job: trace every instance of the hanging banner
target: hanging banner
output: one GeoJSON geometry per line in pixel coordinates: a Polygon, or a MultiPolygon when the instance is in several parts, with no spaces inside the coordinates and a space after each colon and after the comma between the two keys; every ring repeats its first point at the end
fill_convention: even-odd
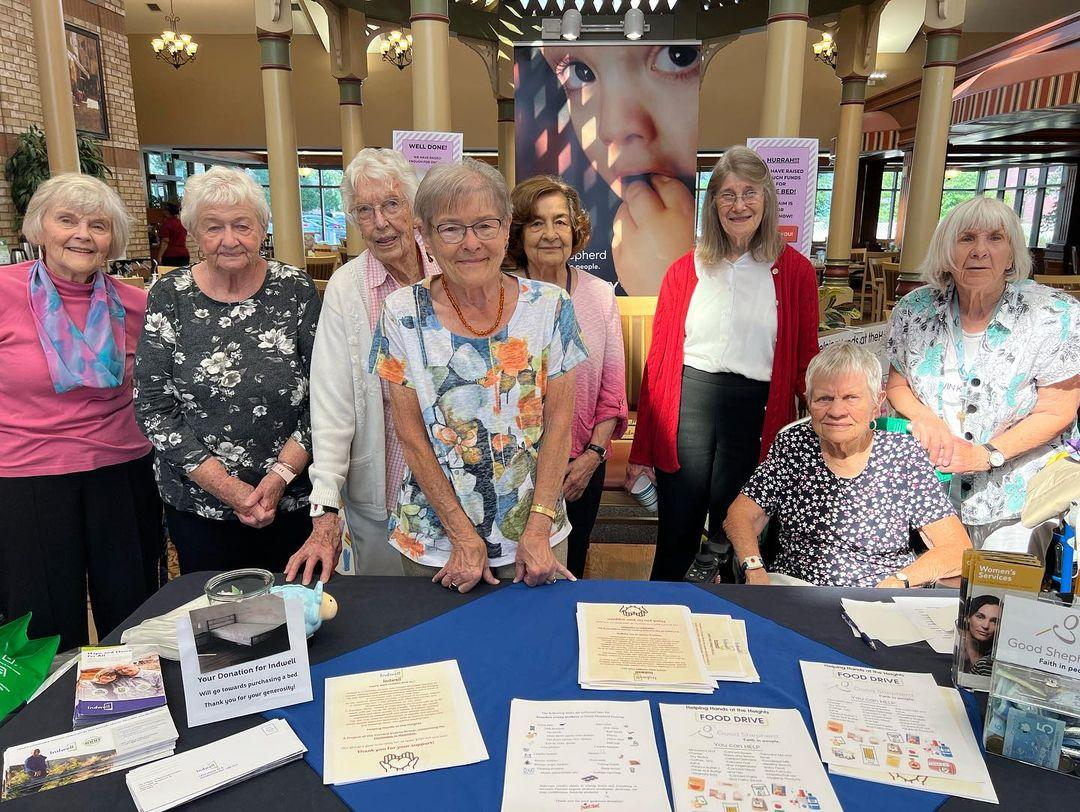
{"type": "Polygon", "coordinates": [[[669,265],[692,248],[694,232],[699,88],[701,69],[700,42],[598,43],[589,44],[554,42],[515,47],[515,109],[516,177],[519,182],[538,174],[559,175],[577,190],[593,224],[590,245],[569,260],[575,266],[616,284],[618,294],[655,297],[669,265]]]}
{"type": "Polygon", "coordinates": [[[405,131],[393,130],[393,149],[402,153],[407,160],[415,167],[418,177],[423,178],[427,171],[435,165],[460,161],[463,155],[463,133],[416,131],[405,131]]]}
{"type": "Polygon", "coordinates": [[[810,257],[813,233],[816,192],[818,140],[807,138],[749,138],[746,145],[759,154],[769,167],[777,193],[780,229],[786,241],[806,256],[810,257]]]}

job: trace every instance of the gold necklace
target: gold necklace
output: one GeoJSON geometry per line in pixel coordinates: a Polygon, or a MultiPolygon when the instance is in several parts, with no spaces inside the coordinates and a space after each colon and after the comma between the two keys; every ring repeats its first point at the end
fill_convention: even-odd
{"type": "Polygon", "coordinates": [[[499,284],[500,287],[498,313],[495,321],[490,328],[483,330],[479,330],[471,325],[465,318],[459,305],[452,294],[448,285],[445,280],[440,276],[448,299],[460,321],[470,332],[479,337],[484,337],[493,333],[499,325],[503,315],[505,299],[505,289],[500,273],[499,284]]]}

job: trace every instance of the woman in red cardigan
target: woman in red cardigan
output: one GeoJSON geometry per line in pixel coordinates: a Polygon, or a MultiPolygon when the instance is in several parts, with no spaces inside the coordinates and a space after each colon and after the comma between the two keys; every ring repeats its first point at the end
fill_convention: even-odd
{"type": "Polygon", "coordinates": [[[702,208],[702,234],[694,251],[678,259],[668,270],[661,287],[654,322],[654,330],[639,397],[637,424],[626,477],[628,491],[642,474],[656,481],[659,525],[652,580],[681,581],[697,552],[707,514],[713,536],[720,534],[727,509],[768,449],[780,428],[795,418],[796,397],[803,398],[806,367],[817,352],[818,304],[816,273],[807,259],[785,243],[779,231],[777,195],[767,166],[754,151],[737,145],[726,151],[714,168],[702,208]]]}

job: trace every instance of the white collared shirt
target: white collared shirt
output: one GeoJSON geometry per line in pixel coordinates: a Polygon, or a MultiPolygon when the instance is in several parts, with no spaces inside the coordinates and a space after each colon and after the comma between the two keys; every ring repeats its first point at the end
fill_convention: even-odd
{"type": "Polygon", "coordinates": [[[698,280],[690,302],[685,323],[684,364],[705,372],[732,372],[758,381],[771,381],[777,331],[777,303],[771,263],[755,260],[749,252],[734,261],[722,260],[717,264],[707,264],[695,253],[695,270],[698,280]]]}

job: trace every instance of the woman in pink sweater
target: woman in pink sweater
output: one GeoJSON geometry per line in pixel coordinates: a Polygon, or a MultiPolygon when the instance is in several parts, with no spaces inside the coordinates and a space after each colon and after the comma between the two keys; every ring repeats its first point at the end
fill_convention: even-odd
{"type": "Polygon", "coordinates": [[[612,284],[568,264],[570,257],[583,249],[588,242],[592,225],[575,189],[557,177],[538,176],[517,184],[512,193],[513,217],[507,255],[514,262],[520,275],[564,287],[571,297],[589,356],[577,368],[571,454],[562,490],[572,528],[569,538],[568,567],[577,578],[583,577],[590,537],[601,499],[611,439],[621,438],[627,426],[627,405],[621,323],[612,284]]]}
{"type": "Polygon", "coordinates": [[[151,446],[135,425],[131,373],[147,297],[143,290],[112,281],[104,271],[109,259],[123,255],[131,226],[118,194],[99,180],[80,174],[61,174],[43,183],[30,200],[22,228],[28,240],[44,248],[44,260],[0,268],[0,615],[13,618],[32,611],[31,636],[60,634],[62,650],[88,642],[86,605],[87,575],[95,625],[101,637],[117,626],[155,590],[162,541],[161,507],[153,477],[151,446]]]}

